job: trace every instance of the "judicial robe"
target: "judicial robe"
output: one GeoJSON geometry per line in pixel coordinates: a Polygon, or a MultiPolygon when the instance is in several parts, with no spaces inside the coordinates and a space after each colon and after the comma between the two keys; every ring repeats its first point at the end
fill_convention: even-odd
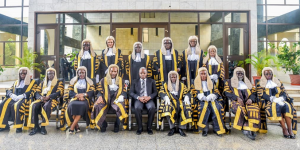
{"type": "MultiPolygon", "coordinates": [[[[111,64],[115,64],[119,66],[119,76],[123,78],[125,74],[125,65],[123,59],[123,57],[121,53],[121,50],[116,48],[117,50],[116,49],[116,54],[111,56],[106,56],[108,55],[104,54],[105,50],[106,49],[102,50],[102,55],[100,61],[100,77],[101,79],[105,77],[105,72],[111,64]]],[[[106,72],[109,73],[109,72],[110,71],[106,72]]]]}
{"type": "Polygon", "coordinates": [[[99,64],[100,62],[96,53],[95,54],[94,58],[91,54],[91,59],[83,59],[80,57],[78,57],[79,54],[76,55],[74,61],[74,67],[75,71],[76,71],[78,67],[83,66],[85,66],[87,69],[88,70],[87,75],[90,79],[92,79],[96,77],[96,74],[99,74],[99,64]]]}

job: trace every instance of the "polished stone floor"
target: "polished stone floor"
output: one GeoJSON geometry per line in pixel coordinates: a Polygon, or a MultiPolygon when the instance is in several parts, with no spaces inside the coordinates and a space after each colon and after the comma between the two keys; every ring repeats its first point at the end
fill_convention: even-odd
{"type": "MultiPolygon", "coordinates": [[[[135,150],[146,149],[169,149],[174,150],[179,149],[183,149],[187,150],[192,149],[287,149],[289,150],[300,149],[300,138],[296,139],[284,139],[281,131],[281,127],[276,124],[269,125],[269,134],[258,134],[256,141],[251,141],[240,132],[242,131],[232,130],[231,135],[224,135],[223,137],[219,137],[213,134],[211,130],[208,136],[203,138],[201,134],[193,134],[188,132],[188,137],[181,137],[178,133],[171,137],[167,136],[168,131],[154,131],[154,135],[149,135],[145,132],[138,136],[135,134],[135,130],[131,131],[121,131],[118,133],[113,133],[111,125],[108,129],[106,133],[103,133],[90,130],[82,131],[74,135],[70,135],[65,132],[55,129],[55,123],[51,122],[47,129],[49,134],[45,135],[37,134],[33,136],[29,136],[27,131],[23,131],[23,133],[16,134],[14,129],[0,133],[0,150],[16,149],[20,150],[25,149],[84,149],[88,150],[95,149],[131,149],[135,150]]],[[[80,124],[81,128],[83,128],[85,124],[80,124]]]]}

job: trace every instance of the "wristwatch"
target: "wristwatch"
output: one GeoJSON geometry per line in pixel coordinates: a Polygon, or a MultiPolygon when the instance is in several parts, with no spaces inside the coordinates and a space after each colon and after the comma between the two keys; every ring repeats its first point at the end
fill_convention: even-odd
{"type": "Polygon", "coordinates": [[[87,95],[85,92],[84,94],[85,98],[87,95]]]}

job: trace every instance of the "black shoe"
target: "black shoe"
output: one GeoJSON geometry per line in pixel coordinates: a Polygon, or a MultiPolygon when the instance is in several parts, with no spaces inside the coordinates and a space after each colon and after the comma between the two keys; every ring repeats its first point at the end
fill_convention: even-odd
{"type": "Polygon", "coordinates": [[[255,137],[258,135],[254,132],[252,131],[251,131],[251,135],[255,137]]]}
{"type": "Polygon", "coordinates": [[[251,131],[250,130],[246,136],[250,139],[253,140],[255,140],[255,138],[251,133],[251,131]]]}
{"type": "Polygon", "coordinates": [[[286,138],[289,139],[290,137],[290,135],[283,135],[285,139],[286,138]]]}
{"type": "Polygon", "coordinates": [[[16,131],[16,133],[22,133],[22,128],[17,128],[16,131]]]}
{"type": "Polygon", "coordinates": [[[222,137],[222,134],[219,134],[215,131],[212,132],[215,133],[217,136],[222,137]]]}
{"type": "Polygon", "coordinates": [[[148,129],[147,131],[149,135],[152,135],[153,133],[152,129],[148,129]]]}
{"type": "Polygon", "coordinates": [[[202,136],[206,137],[208,134],[208,132],[207,131],[203,131],[202,134],[202,136]]]}
{"type": "Polygon", "coordinates": [[[112,131],[116,133],[120,131],[119,130],[120,121],[121,120],[117,119],[114,125],[114,130],[112,131]]]}
{"type": "Polygon", "coordinates": [[[40,128],[38,127],[36,127],[33,129],[32,130],[29,134],[30,135],[34,135],[39,132],[40,132],[40,128]]]}
{"type": "Polygon", "coordinates": [[[289,138],[292,139],[296,139],[296,135],[295,134],[293,135],[289,135],[289,138]]]}
{"type": "Polygon", "coordinates": [[[5,128],[0,128],[0,132],[7,130],[10,130],[9,124],[8,126],[7,124],[5,128]]]}
{"type": "Polygon", "coordinates": [[[184,137],[186,137],[186,135],[183,130],[179,128],[179,130],[178,130],[180,135],[184,137]]]}
{"type": "Polygon", "coordinates": [[[46,135],[47,133],[46,128],[45,130],[45,126],[42,126],[41,128],[41,132],[39,132],[43,135],[46,135]]]}
{"type": "Polygon", "coordinates": [[[102,123],[101,132],[106,132],[107,124],[107,122],[105,121],[102,123]]]}
{"type": "Polygon", "coordinates": [[[168,136],[173,136],[175,132],[175,128],[173,128],[169,131],[168,136]]]}
{"type": "Polygon", "coordinates": [[[142,132],[142,130],[137,130],[136,133],[138,135],[140,135],[142,132]]]}

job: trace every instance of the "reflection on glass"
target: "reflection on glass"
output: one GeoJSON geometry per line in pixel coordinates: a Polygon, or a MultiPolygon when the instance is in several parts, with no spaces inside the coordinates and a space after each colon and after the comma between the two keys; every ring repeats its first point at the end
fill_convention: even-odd
{"type": "Polygon", "coordinates": [[[267,19],[269,23],[300,23],[299,14],[300,13],[299,6],[268,6],[267,11],[267,19]]]}
{"type": "Polygon", "coordinates": [[[285,38],[289,41],[299,41],[299,26],[295,25],[268,25],[268,40],[271,41],[283,41],[281,40],[285,38]]]}
{"type": "Polygon", "coordinates": [[[5,61],[4,65],[14,65],[18,64],[18,60],[14,58],[14,56],[21,57],[20,54],[22,53],[20,53],[21,51],[20,42],[5,42],[5,53],[4,57],[5,61]]]}
{"type": "Polygon", "coordinates": [[[267,18],[265,18],[266,14],[265,9],[266,11],[265,6],[257,6],[257,22],[260,23],[265,23],[265,19],[267,18]]]}
{"type": "Polygon", "coordinates": [[[244,32],[243,28],[228,28],[228,55],[243,55],[244,53],[244,32]]]}
{"type": "Polygon", "coordinates": [[[0,46],[0,65],[3,65],[4,63],[4,54],[3,56],[4,53],[3,44],[1,41],[0,46]]]}
{"type": "Polygon", "coordinates": [[[132,53],[133,48],[133,44],[138,41],[138,28],[116,28],[116,46],[117,48],[122,50],[122,55],[128,55],[132,53]]]}
{"type": "Polygon", "coordinates": [[[141,13],[141,22],[168,22],[169,18],[168,20],[168,13],[151,12],[150,12],[145,12],[141,13]]]}
{"type": "Polygon", "coordinates": [[[60,55],[66,54],[65,50],[65,46],[71,47],[73,50],[76,49],[81,49],[81,41],[82,43],[81,34],[81,25],[61,25],[60,28],[60,55]]]}
{"type": "MultiPolygon", "coordinates": [[[[244,68],[245,66],[245,65],[242,61],[232,60],[228,60],[228,70],[229,78],[230,80],[233,76],[234,70],[236,67],[240,67],[244,68]]],[[[225,70],[227,70],[226,68],[225,70]]]]}
{"type": "Polygon", "coordinates": [[[139,22],[139,13],[112,13],[112,22],[139,22]]]}
{"type": "Polygon", "coordinates": [[[225,22],[235,22],[246,23],[247,21],[247,13],[237,13],[225,12],[225,22]]]}
{"type": "Polygon", "coordinates": [[[47,29],[43,30],[40,30],[40,55],[54,55],[55,43],[55,29],[47,29]]]}
{"type": "Polygon", "coordinates": [[[21,39],[21,27],[19,26],[0,26],[0,41],[20,41],[21,39]]]}
{"type": "Polygon", "coordinates": [[[197,13],[179,13],[171,12],[170,15],[170,21],[173,22],[198,22],[197,15],[197,13]]]}
{"type": "Polygon", "coordinates": [[[265,4],[265,0],[257,0],[257,4],[265,4]]]}
{"type": "Polygon", "coordinates": [[[266,38],[266,25],[257,25],[257,37],[259,41],[265,40],[266,38]]]}
{"type": "MultiPolygon", "coordinates": [[[[143,28],[143,31],[146,30],[148,31],[147,34],[143,34],[143,49],[147,51],[144,52],[149,52],[149,55],[154,55],[155,52],[160,48],[162,40],[165,36],[165,28],[143,28]],[[146,36],[148,38],[147,40],[149,41],[145,42],[146,36]],[[157,33],[156,31],[157,29],[157,33]]],[[[176,46],[175,48],[177,49],[176,46]]]]}
{"type": "MultiPolygon", "coordinates": [[[[54,68],[55,67],[54,64],[55,66],[55,61],[53,60],[42,60],[41,62],[41,66],[39,67],[41,71],[40,74],[44,76],[46,72],[47,69],[50,68],[54,68]]],[[[56,71],[57,73],[60,71],[56,71]]]]}
{"type": "Polygon", "coordinates": [[[84,22],[87,23],[97,23],[110,22],[110,13],[84,13],[84,22]]]}
{"type": "Polygon", "coordinates": [[[218,22],[222,22],[222,12],[201,12],[200,14],[199,12],[200,22],[214,22],[212,23],[218,22]]]}
{"type": "Polygon", "coordinates": [[[84,39],[88,39],[91,40],[94,51],[99,55],[101,54],[103,48],[104,49],[106,46],[106,37],[110,35],[110,25],[108,24],[99,24],[95,25],[85,25],[84,28],[84,39]]]}
{"type": "Polygon", "coordinates": [[[29,6],[29,0],[23,0],[24,2],[24,6],[29,6]]]}
{"type": "MultiPolygon", "coordinates": [[[[182,53],[188,46],[188,39],[191,35],[195,35],[195,31],[197,24],[171,24],[170,27],[170,33],[172,40],[174,44],[174,48],[180,53],[182,53]]],[[[159,45],[161,45],[161,40],[160,43],[159,45]]],[[[160,48],[160,47],[161,46],[157,47],[160,48]]],[[[201,43],[200,44],[201,46],[201,43]]]]}
{"type": "Polygon", "coordinates": [[[22,0],[6,0],[6,6],[22,6],[22,0]]]}
{"type": "Polygon", "coordinates": [[[0,8],[0,15],[1,17],[0,24],[21,24],[21,7],[12,7],[10,8],[0,8]],[[2,16],[3,15],[5,16],[2,16]]]}
{"type": "MultiPolygon", "coordinates": [[[[0,0],[0,6],[4,6],[4,0],[0,0]]],[[[0,61],[0,63],[1,63],[1,62],[0,61]]]]}
{"type": "Polygon", "coordinates": [[[24,25],[23,28],[23,32],[22,30],[23,34],[22,41],[28,41],[28,25],[24,25]]]}
{"type": "Polygon", "coordinates": [[[81,23],[82,21],[82,13],[63,13],[65,14],[60,14],[60,22],[63,23],[81,23]]]}
{"type": "Polygon", "coordinates": [[[26,23],[28,23],[29,7],[23,7],[23,24],[26,23]]]}
{"type": "Polygon", "coordinates": [[[200,47],[203,51],[207,51],[207,48],[211,45],[215,45],[217,48],[218,49],[217,52],[219,56],[223,56],[223,25],[221,24],[200,24],[200,47]]]}
{"type": "Polygon", "coordinates": [[[257,42],[257,51],[259,52],[263,50],[266,50],[266,42],[257,42]]]}
{"type": "Polygon", "coordinates": [[[58,14],[38,14],[37,23],[40,24],[57,23],[58,23],[58,14]]]}

